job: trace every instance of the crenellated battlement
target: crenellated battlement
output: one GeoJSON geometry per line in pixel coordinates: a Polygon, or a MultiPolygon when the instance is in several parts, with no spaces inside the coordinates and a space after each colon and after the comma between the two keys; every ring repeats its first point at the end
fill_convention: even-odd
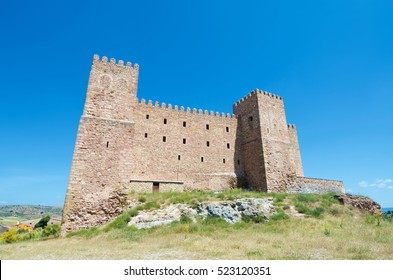
{"type": "Polygon", "coordinates": [[[138,101],[138,105],[143,106],[165,110],[176,111],[174,112],[179,112],[196,115],[212,117],[217,117],[231,119],[236,119],[236,115],[222,112],[217,112],[199,109],[181,106],[176,105],[172,106],[172,104],[160,103],[158,101],[154,102],[154,106],[152,100],[147,101],[143,98],[138,101]]]}
{"type": "Polygon", "coordinates": [[[241,103],[247,100],[253,96],[257,94],[261,94],[275,99],[282,100],[282,97],[266,91],[261,90],[257,88],[258,89],[256,89],[252,91],[247,95],[242,98],[234,104],[234,106],[238,106],[241,103]]]}
{"type": "Polygon", "coordinates": [[[125,66],[123,60],[118,60],[116,64],[116,58],[110,58],[108,62],[108,57],[104,56],[103,55],[100,61],[100,57],[98,54],[94,54],[93,59],[93,63],[96,62],[107,64],[115,65],[119,67],[132,69],[137,70],[139,69],[139,66],[136,62],[132,68],[132,62],[126,62],[125,66]]]}

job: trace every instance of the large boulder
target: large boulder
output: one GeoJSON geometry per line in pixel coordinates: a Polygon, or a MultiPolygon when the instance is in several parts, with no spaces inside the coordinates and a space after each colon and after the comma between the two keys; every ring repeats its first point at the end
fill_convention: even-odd
{"type": "Polygon", "coordinates": [[[382,213],[382,209],[380,205],[374,201],[369,198],[360,196],[357,196],[349,194],[341,194],[339,195],[335,195],[334,198],[335,198],[345,205],[351,205],[355,207],[368,212],[372,214],[373,215],[381,215],[382,213]]]}

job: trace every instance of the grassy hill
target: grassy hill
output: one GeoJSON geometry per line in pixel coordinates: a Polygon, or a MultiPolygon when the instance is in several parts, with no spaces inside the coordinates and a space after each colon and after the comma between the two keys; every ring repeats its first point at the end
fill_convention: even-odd
{"type": "Polygon", "coordinates": [[[176,193],[130,194],[140,201],[140,205],[126,212],[111,222],[101,227],[72,232],[65,237],[43,240],[27,241],[0,245],[0,259],[306,259],[393,259],[393,223],[378,216],[373,216],[354,207],[341,205],[331,194],[321,195],[300,195],[255,193],[235,190],[217,194],[204,192],[176,193]],[[277,213],[268,221],[258,220],[246,220],[233,224],[227,223],[221,219],[209,218],[194,223],[186,219],[163,226],[149,229],[138,229],[127,226],[128,221],[140,211],[158,208],[175,203],[187,203],[192,205],[203,201],[232,200],[242,197],[273,197],[277,213]]]}

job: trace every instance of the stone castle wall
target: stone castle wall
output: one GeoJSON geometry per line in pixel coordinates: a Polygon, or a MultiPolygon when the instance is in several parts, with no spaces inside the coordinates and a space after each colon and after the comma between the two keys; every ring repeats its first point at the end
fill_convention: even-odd
{"type": "Polygon", "coordinates": [[[307,192],[322,191],[334,191],[341,192],[343,188],[342,182],[304,178],[295,125],[287,125],[283,101],[279,96],[256,89],[233,105],[234,115],[223,114],[175,106],[137,99],[137,93],[139,66],[121,61],[109,60],[104,56],[101,60],[95,54],[90,75],[85,104],[78,131],[63,214],[62,232],[104,224],[118,215],[131,203],[128,199],[128,194],[132,191],[139,192],[201,190],[221,191],[230,187],[243,186],[266,192],[302,191],[307,192]]]}
{"type": "Polygon", "coordinates": [[[145,179],[182,181],[186,190],[200,189],[213,190],[222,190],[226,188],[230,179],[235,178],[234,165],[237,160],[234,156],[237,119],[233,116],[227,115],[180,107],[155,103],[154,107],[151,101],[147,103],[142,99],[137,105],[134,112],[135,130],[136,130],[133,149],[135,158],[140,159],[135,167],[130,172],[130,176],[134,179],[145,179]]]}
{"type": "Polygon", "coordinates": [[[312,178],[302,177],[293,177],[290,181],[288,187],[288,193],[311,193],[322,194],[331,192],[338,193],[344,193],[344,183],[341,181],[312,178]]]}

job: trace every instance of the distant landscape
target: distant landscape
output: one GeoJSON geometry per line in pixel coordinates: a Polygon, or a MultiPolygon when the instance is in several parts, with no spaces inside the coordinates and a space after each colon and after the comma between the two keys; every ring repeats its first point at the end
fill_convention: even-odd
{"type": "Polygon", "coordinates": [[[63,208],[60,206],[52,206],[30,205],[2,205],[0,208],[0,226],[13,226],[20,222],[39,219],[43,217],[48,215],[53,219],[57,220],[61,218],[63,208]]]}

